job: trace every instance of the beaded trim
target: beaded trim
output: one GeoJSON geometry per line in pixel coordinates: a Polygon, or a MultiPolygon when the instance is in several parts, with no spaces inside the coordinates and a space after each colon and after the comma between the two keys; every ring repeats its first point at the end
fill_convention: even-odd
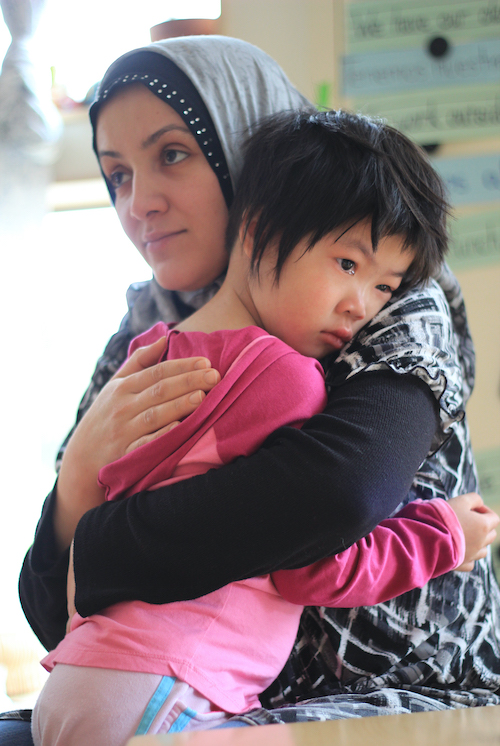
{"type": "Polygon", "coordinates": [[[170,85],[161,81],[157,76],[153,78],[148,74],[137,73],[132,75],[128,74],[115,80],[108,88],[98,94],[96,102],[104,101],[117,85],[125,85],[139,82],[150,87],[152,92],[176,111],[183,119],[192,133],[196,138],[201,149],[208,162],[219,178],[225,180],[229,179],[229,174],[225,160],[222,153],[214,155],[214,151],[220,149],[220,143],[215,144],[213,139],[208,132],[206,125],[199,116],[194,116],[193,108],[185,97],[180,98],[180,94],[170,85]]]}

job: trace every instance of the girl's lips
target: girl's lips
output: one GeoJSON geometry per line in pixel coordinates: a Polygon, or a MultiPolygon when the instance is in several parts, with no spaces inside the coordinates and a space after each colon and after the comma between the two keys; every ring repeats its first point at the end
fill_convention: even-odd
{"type": "Polygon", "coordinates": [[[352,334],[346,330],[330,331],[324,331],[322,333],[326,338],[331,346],[335,349],[340,349],[348,342],[352,339],[352,334]]]}

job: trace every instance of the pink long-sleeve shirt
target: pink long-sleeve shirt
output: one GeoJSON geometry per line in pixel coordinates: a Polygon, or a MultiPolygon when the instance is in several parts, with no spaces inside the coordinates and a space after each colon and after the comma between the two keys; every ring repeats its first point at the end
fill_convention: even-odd
{"type": "MultiPolygon", "coordinates": [[[[238,713],[260,706],[258,695],[274,680],[286,662],[295,638],[303,605],[354,606],[381,603],[461,564],[464,552],[463,532],[454,513],[443,499],[409,504],[396,518],[386,520],[367,537],[344,552],[300,570],[289,570],[235,582],[195,600],[158,605],[135,601],[120,603],[87,618],[74,616],[71,633],[42,661],[49,671],[57,662],[170,675],[186,681],[224,711],[238,713]]],[[[205,334],[200,332],[181,333],[159,324],[133,341],[130,352],[138,346],[149,344],[163,335],[167,336],[163,359],[205,355],[221,373],[222,381],[210,392],[196,411],[170,432],[100,470],[100,480],[110,501],[195,475],[254,452],[269,434],[284,425],[298,426],[325,407],[326,399],[323,370],[317,361],[302,356],[282,342],[256,327],[205,334]]],[[[159,572],[168,580],[168,568],[159,568],[159,572]]]]}

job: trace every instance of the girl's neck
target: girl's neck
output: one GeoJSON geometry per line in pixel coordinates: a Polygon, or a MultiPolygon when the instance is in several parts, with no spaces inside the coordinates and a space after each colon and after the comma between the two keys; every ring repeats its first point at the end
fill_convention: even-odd
{"type": "Polygon", "coordinates": [[[181,331],[199,331],[207,333],[228,329],[239,329],[251,326],[262,326],[258,313],[253,303],[248,283],[248,263],[244,255],[235,247],[231,256],[226,277],[219,291],[201,308],[175,327],[181,331]]]}

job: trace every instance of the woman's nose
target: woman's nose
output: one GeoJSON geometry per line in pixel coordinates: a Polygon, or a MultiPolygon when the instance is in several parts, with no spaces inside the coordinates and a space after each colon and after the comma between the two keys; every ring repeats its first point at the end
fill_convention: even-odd
{"type": "Polygon", "coordinates": [[[153,176],[134,176],[132,190],[130,209],[132,216],[139,220],[143,220],[156,213],[165,213],[169,208],[169,201],[167,196],[158,184],[153,176]]]}

